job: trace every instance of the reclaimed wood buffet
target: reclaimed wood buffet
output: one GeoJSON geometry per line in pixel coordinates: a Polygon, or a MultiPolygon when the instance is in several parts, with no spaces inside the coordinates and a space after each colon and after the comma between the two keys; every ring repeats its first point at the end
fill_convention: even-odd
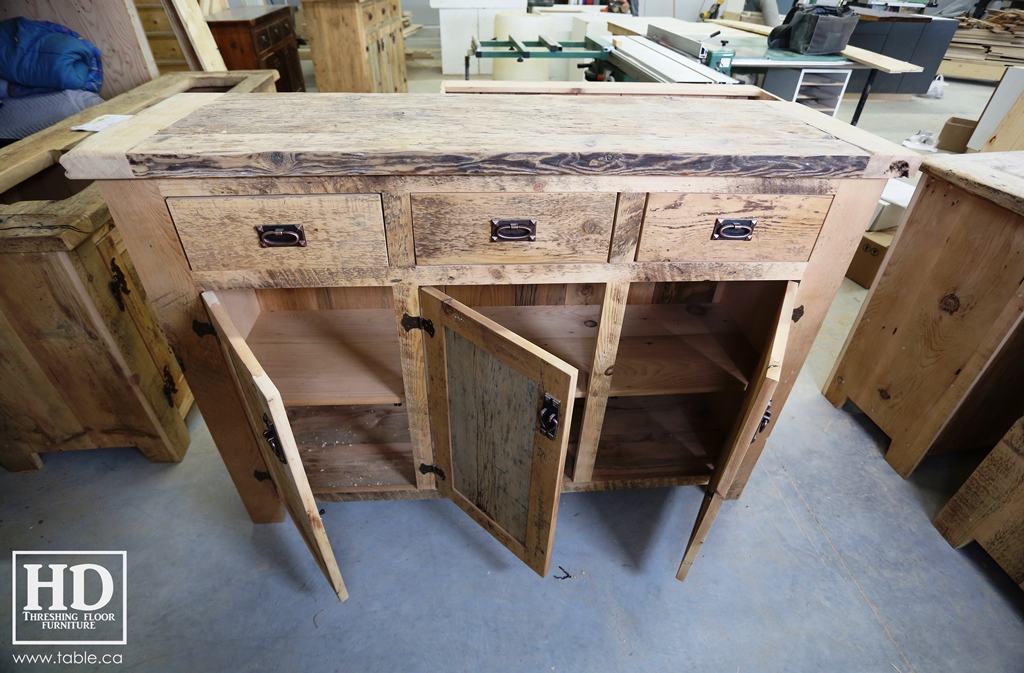
{"type": "Polygon", "coordinates": [[[716,88],[704,85],[685,95],[653,97],[374,95],[182,95],[93,140],[61,159],[70,176],[98,180],[223,458],[253,522],[277,521],[286,506],[340,599],[348,597],[314,501],[448,497],[540,575],[547,573],[562,492],[701,484],[708,486],[677,577],[685,578],[724,500],[739,496],[814,339],[887,178],[916,172],[917,155],[801,106],[780,101],[715,99],[716,88]]]}

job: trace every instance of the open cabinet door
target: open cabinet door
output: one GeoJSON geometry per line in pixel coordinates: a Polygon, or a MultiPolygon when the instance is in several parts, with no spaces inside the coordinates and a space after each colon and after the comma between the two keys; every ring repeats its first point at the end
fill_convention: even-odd
{"type": "Polygon", "coordinates": [[[202,296],[217,333],[221,347],[244,406],[250,426],[257,436],[257,441],[272,480],[299,531],[340,600],[346,600],[348,595],[322,523],[317,506],[307,479],[279,391],[263,370],[214,292],[204,292],[202,296]]]}
{"type": "Polygon", "coordinates": [[[545,576],[549,568],[577,378],[577,369],[433,288],[421,288],[422,316],[430,321],[434,335],[425,339],[429,380],[429,406],[437,482],[440,490],[538,574],[545,576]]]}
{"type": "Polygon", "coordinates": [[[788,339],[795,297],[799,286],[797,282],[790,281],[787,286],[768,341],[763,350],[754,374],[751,378],[739,417],[717,461],[697,517],[696,522],[677,574],[677,580],[684,580],[701,548],[721,507],[725,495],[729,491],[746,454],[758,433],[764,430],[770,403],[778,383],[788,339]]]}

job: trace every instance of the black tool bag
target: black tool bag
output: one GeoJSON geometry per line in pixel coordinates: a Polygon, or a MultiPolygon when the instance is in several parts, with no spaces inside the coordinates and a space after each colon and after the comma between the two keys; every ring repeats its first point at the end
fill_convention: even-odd
{"type": "Polygon", "coordinates": [[[838,53],[845,49],[859,19],[858,15],[848,7],[829,7],[815,5],[811,6],[794,6],[787,15],[783,24],[773,29],[768,37],[769,48],[784,49],[803,54],[814,55],[821,55],[838,53]]]}

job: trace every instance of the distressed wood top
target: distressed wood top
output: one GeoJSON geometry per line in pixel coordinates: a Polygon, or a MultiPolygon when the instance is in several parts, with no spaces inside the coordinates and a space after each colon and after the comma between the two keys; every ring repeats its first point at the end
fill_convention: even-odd
{"type": "Polygon", "coordinates": [[[986,152],[963,155],[939,155],[926,159],[923,168],[925,172],[945,180],[1024,217],[1024,150],[1012,152],[986,152]]]}
{"type": "Polygon", "coordinates": [[[810,177],[892,177],[912,174],[920,163],[920,155],[795,104],[779,101],[665,97],[580,98],[573,96],[474,96],[303,93],[266,96],[181,94],[130,121],[93,137],[61,160],[71,178],[208,177],[336,175],[628,175],[810,177]]]}

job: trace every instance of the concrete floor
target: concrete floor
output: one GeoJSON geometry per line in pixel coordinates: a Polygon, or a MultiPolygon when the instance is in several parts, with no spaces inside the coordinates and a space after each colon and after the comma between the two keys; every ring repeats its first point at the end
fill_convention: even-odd
{"type": "MultiPolygon", "coordinates": [[[[249,522],[199,414],[190,417],[193,442],[186,459],[179,465],[151,465],[134,449],[120,449],[44,455],[44,469],[31,475],[0,472],[0,539],[5,550],[112,549],[128,551],[128,645],[62,649],[124,655],[122,666],[77,666],[71,670],[376,672],[421,671],[524,671],[877,672],[1024,671],[1024,595],[977,545],[953,551],[930,525],[931,518],[980,457],[929,458],[910,481],[901,479],[882,460],[887,439],[856,409],[834,410],[819,392],[866,292],[847,280],[742,499],[726,504],[686,583],[673,578],[703,493],[699,487],[567,495],[561,500],[552,575],[539,579],[447,501],[326,504],[323,518],[352,598],[339,605],[291,524],[254,526],[249,522]]],[[[952,115],[977,116],[992,88],[955,83],[943,101],[870,102],[862,126],[897,139],[952,115]]],[[[61,647],[12,646],[5,635],[0,643],[0,671],[52,670],[52,666],[14,664],[11,655],[55,651],[61,647]]],[[[12,633],[5,586],[0,633],[12,633]]],[[[0,555],[0,576],[10,577],[10,554],[0,555]]]]}

